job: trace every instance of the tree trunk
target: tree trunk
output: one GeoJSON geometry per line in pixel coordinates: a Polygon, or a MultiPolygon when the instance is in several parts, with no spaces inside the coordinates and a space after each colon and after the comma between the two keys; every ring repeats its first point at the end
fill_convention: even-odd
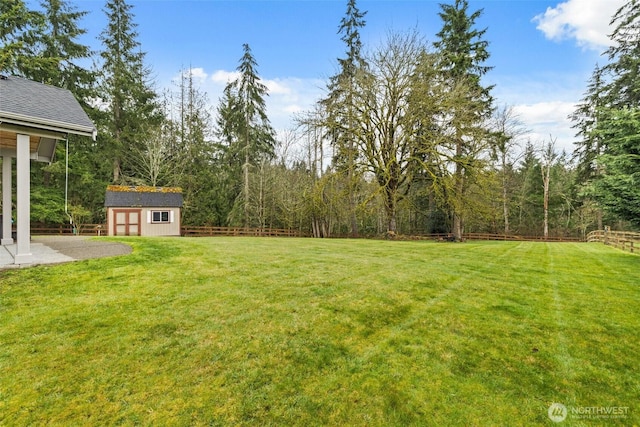
{"type": "Polygon", "coordinates": [[[542,169],[543,173],[543,177],[544,199],[543,203],[544,215],[544,230],[543,230],[545,241],[548,237],[548,218],[549,196],[549,188],[550,174],[551,164],[545,165],[542,169]]]}
{"type": "Polygon", "coordinates": [[[260,165],[259,188],[258,209],[259,223],[262,228],[265,228],[265,209],[264,204],[265,206],[264,199],[264,160],[260,165]]]}
{"type": "Polygon", "coordinates": [[[508,196],[507,182],[506,159],[506,154],[504,151],[502,154],[502,171],[503,175],[502,182],[502,191],[503,205],[504,227],[504,234],[507,235],[510,233],[509,215],[508,196]]]}
{"type": "Polygon", "coordinates": [[[543,156],[543,163],[541,166],[541,170],[543,182],[544,196],[543,206],[544,212],[544,235],[545,241],[548,237],[549,226],[548,221],[549,195],[550,179],[551,168],[555,159],[555,141],[552,137],[551,140],[545,149],[543,156]]]}
{"type": "Polygon", "coordinates": [[[458,213],[454,212],[453,217],[453,225],[452,232],[453,238],[457,241],[462,241],[463,231],[463,222],[461,217],[458,213]]]}
{"type": "Polygon", "coordinates": [[[349,199],[350,229],[352,237],[357,237],[359,232],[358,227],[357,215],[356,211],[355,190],[356,185],[354,179],[354,166],[355,162],[353,150],[354,150],[354,145],[352,140],[350,137],[349,146],[349,160],[347,176],[348,183],[349,199]]]}
{"type": "Polygon", "coordinates": [[[598,230],[602,230],[604,229],[603,222],[603,212],[602,208],[598,207],[597,210],[597,228],[598,230]]]}
{"type": "Polygon", "coordinates": [[[397,234],[397,216],[395,206],[392,210],[391,208],[387,213],[388,217],[388,232],[390,233],[397,234]]]}
{"type": "Polygon", "coordinates": [[[507,190],[505,185],[503,188],[503,204],[504,226],[504,234],[506,235],[510,234],[509,214],[509,210],[507,196],[507,190]]]}
{"type": "Polygon", "coordinates": [[[392,188],[385,188],[385,208],[387,220],[387,234],[397,234],[397,214],[396,191],[392,188]]]}
{"type": "Polygon", "coordinates": [[[351,170],[349,170],[349,175],[348,179],[349,183],[349,200],[350,222],[350,229],[352,237],[358,237],[359,232],[358,225],[356,207],[355,194],[355,186],[353,180],[353,175],[351,170]]]}
{"type": "Polygon", "coordinates": [[[459,142],[456,147],[456,156],[458,159],[455,166],[455,175],[454,179],[455,191],[454,193],[455,201],[453,208],[453,225],[452,232],[453,236],[456,241],[462,241],[463,235],[463,221],[461,209],[463,204],[464,184],[464,166],[461,164],[460,159],[462,155],[462,142],[459,142]]]}
{"type": "Polygon", "coordinates": [[[113,183],[116,184],[120,184],[120,170],[121,172],[120,162],[119,158],[115,158],[113,162],[113,183]]]}
{"type": "Polygon", "coordinates": [[[249,158],[248,147],[246,147],[245,154],[245,161],[243,165],[243,170],[244,186],[243,191],[244,201],[244,227],[248,229],[250,221],[249,208],[249,195],[250,191],[249,176],[249,158]]]}

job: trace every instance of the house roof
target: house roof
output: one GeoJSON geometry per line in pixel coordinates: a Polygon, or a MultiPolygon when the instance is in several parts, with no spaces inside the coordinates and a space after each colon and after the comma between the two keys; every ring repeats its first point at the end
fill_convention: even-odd
{"type": "Polygon", "coordinates": [[[174,187],[158,187],[136,186],[108,186],[105,197],[105,207],[183,207],[183,197],[180,188],[174,187]]]}
{"type": "Polygon", "coordinates": [[[71,133],[81,135],[90,136],[95,139],[96,131],[95,125],[89,118],[71,92],[65,89],[43,84],[16,76],[0,76],[0,126],[9,131],[15,127],[36,129],[65,134],[71,133]]]}

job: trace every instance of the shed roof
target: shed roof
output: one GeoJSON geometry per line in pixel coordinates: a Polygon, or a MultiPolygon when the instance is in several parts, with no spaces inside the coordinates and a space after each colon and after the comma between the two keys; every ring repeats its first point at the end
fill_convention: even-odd
{"type": "Polygon", "coordinates": [[[174,187],[158,187],[136,186],[108,186],[105,198],[105,207],[183,207],[183,197],[180,188],[174,187]]]}
{"type": "Polygon", "coordinates": [[[11,125],[21,127],[41,129],[67,134],[71,133],[88,136],[95,138],[96,130],[95,126],[70,91],[60,88],[15,76],[0,76],[0,126],[11,125]]]}

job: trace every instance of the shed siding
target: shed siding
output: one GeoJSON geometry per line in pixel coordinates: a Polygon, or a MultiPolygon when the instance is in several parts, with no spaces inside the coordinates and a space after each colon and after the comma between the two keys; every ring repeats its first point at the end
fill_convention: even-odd
{"type": "Polygon", "coordinates": [[[181,228],[180,208],[144,208],[143,213],[142,236],[180,236],[181,228]],[[172,212],[173,221],[170,223],[153,223],[149,220],[150,216],[153,211],[167,211],[172,212]]]}
{"type": "Polygon", "coordinates": [[[140,236],[180,236],[181,232],[181,209],[176,207],[170,208],[141,208],[119,207],[108,207],[107,212],[108,223],[107,225],[109,237],[117,235],[115,213],[125,211],[140,211],[140,236]],[[152,223],[150,219],[153,211],[170,211],[171,223],[152,223]]]}

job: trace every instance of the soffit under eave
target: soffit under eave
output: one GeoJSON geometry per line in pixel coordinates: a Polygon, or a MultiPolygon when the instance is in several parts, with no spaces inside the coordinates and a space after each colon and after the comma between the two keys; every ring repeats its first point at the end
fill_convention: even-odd
{"type": "MultiPolygon", "coordinates": [[[[54,158],[57,138],[52,138],[33,135],[29,135],[30,145],[30,158],[35,161],[48,163],[52,162],[54,158]]],[[[17,134],[10,132],[0,130],[0,156],[16,158],[17,137],[17,134]]]]}

